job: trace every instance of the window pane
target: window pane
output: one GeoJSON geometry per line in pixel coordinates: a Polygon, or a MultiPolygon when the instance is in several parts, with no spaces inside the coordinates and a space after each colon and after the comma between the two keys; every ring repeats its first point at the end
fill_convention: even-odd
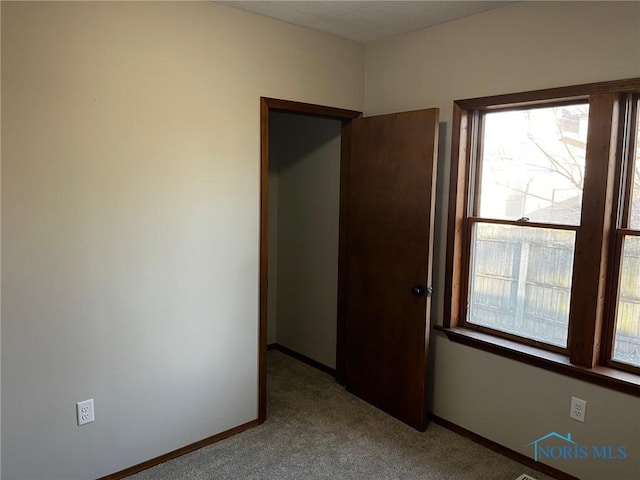
{"type": "Polygon", "coordinates": [[[562,347],[566,347],[575,237],[574,231],[477,223],[474,228],[468,322],[562,347]]]}
{"type": "Polygon", "coordinates": [[[638,230],[640,227],[640,101],[639,106],[637,115],[639,116],[637,123],[638,128],[636,132],[635,152],[632,152],[632,157],[635,156],[633,179],[632,177],[633,186],[631,206],[632,205],[631,211],[630,228],[638,230]]]}
{"type": "Polygon", "coordinates": [[[613,358],[618,361],[634,365],[640,366],[640,237],[626,237],[624,242],[623,255],[621,267],[618,304],[613,358]]]}
{"type": "Polygon", "coordinates": [[[483,149],[481,162],[480,195],[480,217],[515,220],[525,216],[536,222],[577,225],[580,221],[589,108],[588,104],[572,105],[487,113],[484,118],[483,149]]]}

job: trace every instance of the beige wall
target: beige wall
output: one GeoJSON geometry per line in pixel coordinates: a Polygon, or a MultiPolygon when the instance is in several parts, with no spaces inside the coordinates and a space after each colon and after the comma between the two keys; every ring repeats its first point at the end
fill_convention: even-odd
{"type": "Polygon", "coordinates": [[[2,457],[3,479],[94,479],[257,418],[259,147],[259,96],[268,96],[361,110],[363,99],[363,47],[358,44],[206,2],[2,3],[2,457]],[[95,398],[96,423],[76,427],[75,402],[95,398]]]}
{"type": "MultiPolygon", "coordinates": [[[[452,102],[457,99],[640,76],[640,2],[521,2],[460,20],[368,45],[366,52],[365,115],[439,106],[446,135],[444,150],[439,161],[436,256],[434,322],[442,323],[445,233],[452,102]]],[[[585,479],[640,479],[640,399],[591,385],[452,343],[440,335],[434,335],[432,344],[435,360],[432,384],[434,413],[479,434],[526,455],[532,455],[531,441],[551,431],[572,432],[574,438],[585,444],[602,443],[625,444],[632,453],[626,461],[593,462],[569,461],[554,463],[556,467],[585,479]],[[587,421],[582,425],[568,418],[571,395],[588,400],[587,421]]]]}
{"type": "Polygon", "coordinates": [[[341,121],[275,113],[270,116],[270,164],[277,172],[277,223],[269,224],[277,230],[277,245],[271,245],[270,249],[277,248],[277,309],[269,324],[277,324],[277,343],[335,369],[338,260],[339,194],[340,180],[341,121]]]}

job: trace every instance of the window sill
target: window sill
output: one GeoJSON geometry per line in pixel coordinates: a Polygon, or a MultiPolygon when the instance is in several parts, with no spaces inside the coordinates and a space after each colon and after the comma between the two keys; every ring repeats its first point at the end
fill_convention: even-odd
{"type": "Polygon", "coordinates": [[[640,397],[640,376],[612,368],[601,366],[597,366],[593,368],[586,368],[572,365],[566,355],[540,349],[535,347],[496,337],[472,330],[458,327],[448,328],[436,325],[435,329],[445,334],[451,341],[469,346],[554,372],[625,393],[633,396],[640,397]]]}

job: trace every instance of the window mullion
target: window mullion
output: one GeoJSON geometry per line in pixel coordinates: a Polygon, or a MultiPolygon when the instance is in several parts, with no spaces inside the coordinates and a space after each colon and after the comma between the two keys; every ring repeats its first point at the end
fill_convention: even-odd
{"type": "Polygon", "coordinates": [[[597,365],[604,312],[604,298],[607,290],[606,285],[607,265],[611,230],[615,228],[614,217],[615,178],[616,162],[619,162],[618,135],[619,111],[622,100],[620,94],[609,93],[590,96],[590,114],[588,130],[581,224],[576,236],[575,258],[569,319],[569,346],[571,363],[588,368],[597,365]]]}

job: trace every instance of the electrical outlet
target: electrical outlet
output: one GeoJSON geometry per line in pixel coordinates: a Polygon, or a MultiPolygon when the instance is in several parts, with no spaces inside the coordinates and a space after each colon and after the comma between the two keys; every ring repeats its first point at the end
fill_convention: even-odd
{"type": "Polygon", "coordinates": [[[571,401],[570,418],[571,418],[580,422],[584,422],[586,414],[586,401],[572,396],[571,401]]]}
{"type": "Polygon", "coordinates": [[[515,480],[538,480],[533,477],[530,477],[532,476],[526,474],[522,474],[515,480]]]}
{"type": "Polygon", "coordinates": [[[77,419],[78,427],[89,423],[94,422],[95,418],[94,413],[94,403],[93,399],[89,399],[76,404],[77,410],[77,419]]]}

